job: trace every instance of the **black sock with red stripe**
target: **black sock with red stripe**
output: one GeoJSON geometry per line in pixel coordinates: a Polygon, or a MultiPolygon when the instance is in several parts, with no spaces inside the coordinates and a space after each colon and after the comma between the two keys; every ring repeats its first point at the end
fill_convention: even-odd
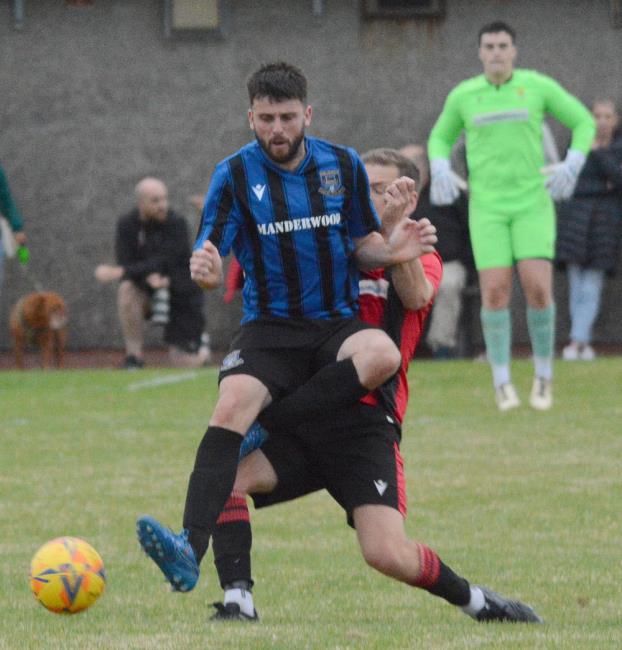
{"type": "Polygon", "coordinates": [[[349,404],[353,404],[370,392],[360,381],[354,364],[351,358],[329,364],[322,368],[304,384],[287,396],[269,405],[259,416],[260,423],[269,431],[277,429],[281,431],[291,429],[302,423],[311,421],[315,418],[324,417],[340,407],[349,404]]]}
{"type": "Polygon", "coordinates": [[[212,538],[214,561],[222,588],[238,583],[245,583],[245,589],[250,590],[253,584],[251,577],[251,559],[252,533],[249,514],[245,497],[242,493],[232,492],[223,509],[216,523],[212,538]]]}
{"type": "Polygon", "coordinates": [[[418,578],[410,585],[427,590],[430,593],[446,600],[453,605],[464,606],[469,603],[471,595],[469,582],[456,574],[446,565],[442,562],[436,553],[424,544],[418,543],[419,550],[420,572],[418,578]]]}

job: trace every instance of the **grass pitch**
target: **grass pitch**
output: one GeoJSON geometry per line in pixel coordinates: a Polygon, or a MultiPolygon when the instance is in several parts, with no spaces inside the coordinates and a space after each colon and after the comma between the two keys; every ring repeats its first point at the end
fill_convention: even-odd
{"type": "MultiPolygon", "coordinates": [[[[622,358],[609,358],[590,363],[557,363],[554,410],[539,414],[525,406],[504,415],[494,409],[487,365],[470,362],[416,362],[411,369],[412,396],[403,442],[410,510],[407,525],[410,533],[435,548],[445,562],[470,580],[528,601],[547,620],[544,626],[476,624],[443,601],[380,576],[364,565],[342,512],[324,493],[251,515],[254,528],[255,601],[262,620],[259,624],[211,624],[209,603],[222,598],[209,552],[204,561],[200,583],[191,594],[170,594],[154,565],[142,555],[134,535],[135,516],[147,512],[178,529],[180,524],[187,479],[216,395],[216,371],[85,371],[0,373],[0,649],[124,649],[249,648],[316,649],[489,648],[622,648],[621,514],[622,490],[622,358]],[[27,576],[31,556],[42,543],[58,535],[79,535],[94,545],[104,559],[108,575],[107,592],[89,611],[73,616],[57,616],[40,607],[29,592],[27,576]]],[[[531,363],[519,360],[514,366],[515,381],[525,403],[531,379],[531,363]]]]}

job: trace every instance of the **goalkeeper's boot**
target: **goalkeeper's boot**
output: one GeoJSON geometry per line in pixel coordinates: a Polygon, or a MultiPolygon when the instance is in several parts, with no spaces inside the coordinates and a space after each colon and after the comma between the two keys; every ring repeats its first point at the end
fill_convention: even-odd
{"type": "Polygon", "coordinates": [[[251,616],[241,611],[240,605],[234,602],[230,602],[226,604],[219,602],[211,603],[217,611],[210,617],[210,620],[236,620],[250,622],[257,622],[259,617],[255,608],[253,611],[253,615],[251,616]]]}
{"type": "Polygon", "coordinates": [[[508,622],[543,623],[542,619],[537,615],[531,607],[517,600],[511,600],[501,596],[493,591],[485,587],[479,586],[478,588],[482,591],[485,601],[484,607],[473,616],[477,621],[484,622],[491,622],[495,621],[508,622]]]}
{"type": "Polygon", "coordinates": [[[512,383],[506,383],[496,387],[495,392],[495,399],[498,409],[504,412],[520,406],[520,400],[512,383]]]}
{"type": "Polygon", "coordinates": [[[552,388],[552,381],[540,377],[534,377],[533,384],[530,396],[530,404],[532,408],[543,411],[551,409],[553,401],[552,388]]]}
{"type": "Polygon", "coordinates": [[[239,460],[241,460],[253,451],[260,448],[267,438],[268,437],[268,433],[264,427],[256,420],[247,431],[241,444],[239,455],[239,460]]]}
{"type": "Polygon", "coordinates": [[[139,542],[147,555],[157,564],[174,591],[185,592],[192,590],[198,581],[199,573],[199,566],[196,560],[194,552],[188,540],[188,531],[184,530],[178,534],[165,527],[152,517],[145,515],[137,519],[137,533],[139,542]]]}

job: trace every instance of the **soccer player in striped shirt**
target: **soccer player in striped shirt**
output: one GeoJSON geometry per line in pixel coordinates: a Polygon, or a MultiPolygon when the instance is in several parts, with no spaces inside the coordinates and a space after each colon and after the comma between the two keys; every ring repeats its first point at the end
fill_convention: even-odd
{"type": "MultiPolygon", "coordinates": [[[[284,62],[262,66],[249,80],[249,123],[256,139],[219,164],[212,177],[190,266],[192,279],[207,290],[222,284],[222,257],[232,249],[245,272],[242,327],[220,369],[218,400],[199,448],[188,486],[182,534],[176,535],[151,516],[141,516],[137,522],[139,541],[176,591],[190,591],[198,581],[199,567],[217,519],[233,486],[242,439],[260,411],[287,426],[357,400],[392,377],[400,367],[400,352],[386,332],[357,320],[359,268],[383,267],[407,261],[432,250],[437,239],[432,225],[400,220],[386,242],[379,231],[379,221],[371,201],[366,173],[358,155],[353,150],[305,135],[313,110],[307,103],[306,80],[298,69],[284,62]]],[[[414,181],[404,178],[390,186],[396,202],[411,191],[414,181]]]]}
{"type": "MultiPolygon", "coordinates": [[[[345,407],[322,418],[315,418],[291,431],[278,427],[271,431],[266,441],[241,462],[234,490],[219,518],[214,535],[214,557],[221,584],[225,590],[224,603],[216,603],[215,619],[258,620],[253,604],[250,559],[252,537],[245,495],[251,493],[258,508],[297,498],[320,489],[326,489],[345,510],[349,524],[355,528],[363,556],[369,565],[385,575],[443,598],[479,621],[501,620],[506,621],[539,622],[537,615],[523,603],[502,597],[487,588],[471,585],[440,560],[436,552],[423,543],[407,538],[404,527],[406,500],[402,460],[399,448],[402,424],[408,400],[407,369],[420,338],[443,273],[439,253],[433,252],[387,270],[377,269],[364,273],[360,283],[360,318],[384,329],[400,349],[402,361],[399,371],[392,380],[364,397],[359,404],[345,407]]],[[[385,192],[403,174],[418,181],[418,170],[411,161],[393,149],[378,149],[363,155],[371,187],[371,194],[382,222],[382,233],[388,237],[395,225],[385,208],[396,200],[385,192]]],[[[401,218],[407,218],[416,208],[417,195],[413,191],[409,197],[400,197],[401,218]]]]}

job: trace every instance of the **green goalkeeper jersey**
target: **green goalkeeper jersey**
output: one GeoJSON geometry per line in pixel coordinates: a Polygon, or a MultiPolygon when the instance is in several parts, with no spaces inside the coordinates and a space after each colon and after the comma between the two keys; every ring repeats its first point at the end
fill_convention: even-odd
{"type": "Polygon", "coordinates": [[[512,206],[516,209],[545,192],[544,177],[540,170],[544,163],[542,136],[542,123],[546,114],[550,114],[573,131],[570,148],[588,153],[595,133],[594,120],[586,107],[550,77],[531,70],[516,69],[506,83],[497,86],[488,81],[483,74],[462,82],[449,93],[442,112],[431,132],[428,145],[430,159],[449,159],[452,147],[463,128],[466,133],[466,142],[470,199],[472,203],[512,206]]]}

